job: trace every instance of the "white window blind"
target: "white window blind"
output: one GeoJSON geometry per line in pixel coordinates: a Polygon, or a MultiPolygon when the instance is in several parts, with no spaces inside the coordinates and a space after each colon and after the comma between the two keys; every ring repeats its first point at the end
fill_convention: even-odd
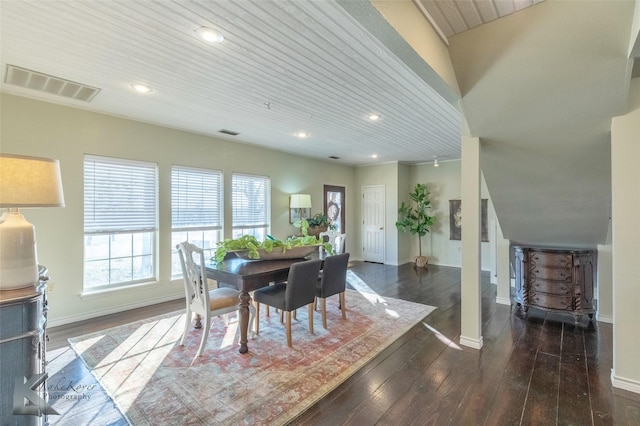
{"type": "Polygon", "coordinates": [[[232,174],[232,228],[268,228],[269,224],[270,198],[270,178],[262,176],[239,174],[232,174]]]}
{"type": "Polygon", "coordinates": [[[222,207],[223,179],[222,172],[218,171],[190,168],[178,166],[172,166],[172,193],[171,197],[172,207],[172,230],[186,230],[195,228],[202,229],[217,229],[221,227],[223,214],[222,207]]]}
{"type": "Polygon", "coordinates": [[[84,167],[84,224],[85,234],[114,233],[137,231],[157,231],[157,164],[151,163],[92,156],[85,156],[84,167]]]}

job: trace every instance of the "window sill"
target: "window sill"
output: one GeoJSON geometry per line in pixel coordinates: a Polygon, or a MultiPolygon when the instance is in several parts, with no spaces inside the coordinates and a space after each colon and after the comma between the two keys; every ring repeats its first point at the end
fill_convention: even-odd
{"type": "Polygon", "coordinates": [[[142,290],[145,290],[153,288],[157,288],[157,286],[171,285],[175,284],[179,281],[172,279],[168,282],[152,281],[110,288],[106,289],[90,290],[85,290],[79,294],[81,299],[89,299],[102,297],[107,295],[138,292],[142,290]]]}

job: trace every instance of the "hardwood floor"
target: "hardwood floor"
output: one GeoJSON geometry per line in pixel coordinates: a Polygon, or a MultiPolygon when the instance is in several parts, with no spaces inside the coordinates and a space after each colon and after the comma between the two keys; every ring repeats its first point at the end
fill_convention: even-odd
{"type": "MultiPolygon", "coordinates": [[[[531,308],[526,320],[519,310],[495,303],[496,287],[489,283],[489,273],[482,273],[482,331],[485,347],[480,351],[458,346],[460,331],[460,269],[431,265],[425,270],[417,270],[410,264],[399,267],[354,261],[353,271],[370,287],[382,296],[398,298],[433,305],[438,309],[292,423],[298,425],[585,425],[640,425],[640,395],[611,388],[609,376],[612,364],[612,326],[604,323],[590,324],[586,318],[576,326],[571,316],[549,315],[531,308]]],[[[183,300],[178,300],[70,325],[49,329],[49,350],[62,367],[65,380],[88,380],[86,369],[67,347],[66,338],[183,308],[183,300]]],[[[58,424],[126,424],[105,395],[98,395],[90,407],[79,403],[64,413],[65,423],[58,419],[58,424]]],[[[60,367],[54,367],[49,376],[60,378],[60,367]]],[[[55,415],[49,419],[56,423],[55,415]]]]}

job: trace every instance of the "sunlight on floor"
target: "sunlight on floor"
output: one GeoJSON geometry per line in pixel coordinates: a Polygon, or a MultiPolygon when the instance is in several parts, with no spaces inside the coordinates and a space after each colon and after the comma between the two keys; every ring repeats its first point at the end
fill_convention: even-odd
{"type": "Polygon", "coordinates": [[[458,350],[462,350],[460,346],[459,346],[454,342],[450,339],[445,336],[437,330],[426,323],[423,322],[423,325],[428,329],[434,333],[439,340],[449,347],[451,347],[458,350]]]}
{"type": "MultiPolygon", "coordinates": [[[[372,289],[359,277],[352,271],[348,269],[347,274],[347,281],[349,285],[357,291],[368,301],[372,304],[375,305],[381,304],[388,307],[388,302],[381,296],[372,289]]],[[[394,310],[385,307],[385,312],[390,316],[394,318],[398,318],[399,317],[398,313],[394,310]]]]}

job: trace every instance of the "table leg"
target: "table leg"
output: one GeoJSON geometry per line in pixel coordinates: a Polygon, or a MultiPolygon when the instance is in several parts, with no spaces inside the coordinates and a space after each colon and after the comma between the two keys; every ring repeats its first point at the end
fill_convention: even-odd
{"type": "Polygon", "coordinates": [[[251,298],[248,292],[242,291],[240,297],[239,321],[240,329],[240,347],[239,352],[243,354],[248,352],[248,333],[250,312],[249,311],[249,305],[251,298]]]}

